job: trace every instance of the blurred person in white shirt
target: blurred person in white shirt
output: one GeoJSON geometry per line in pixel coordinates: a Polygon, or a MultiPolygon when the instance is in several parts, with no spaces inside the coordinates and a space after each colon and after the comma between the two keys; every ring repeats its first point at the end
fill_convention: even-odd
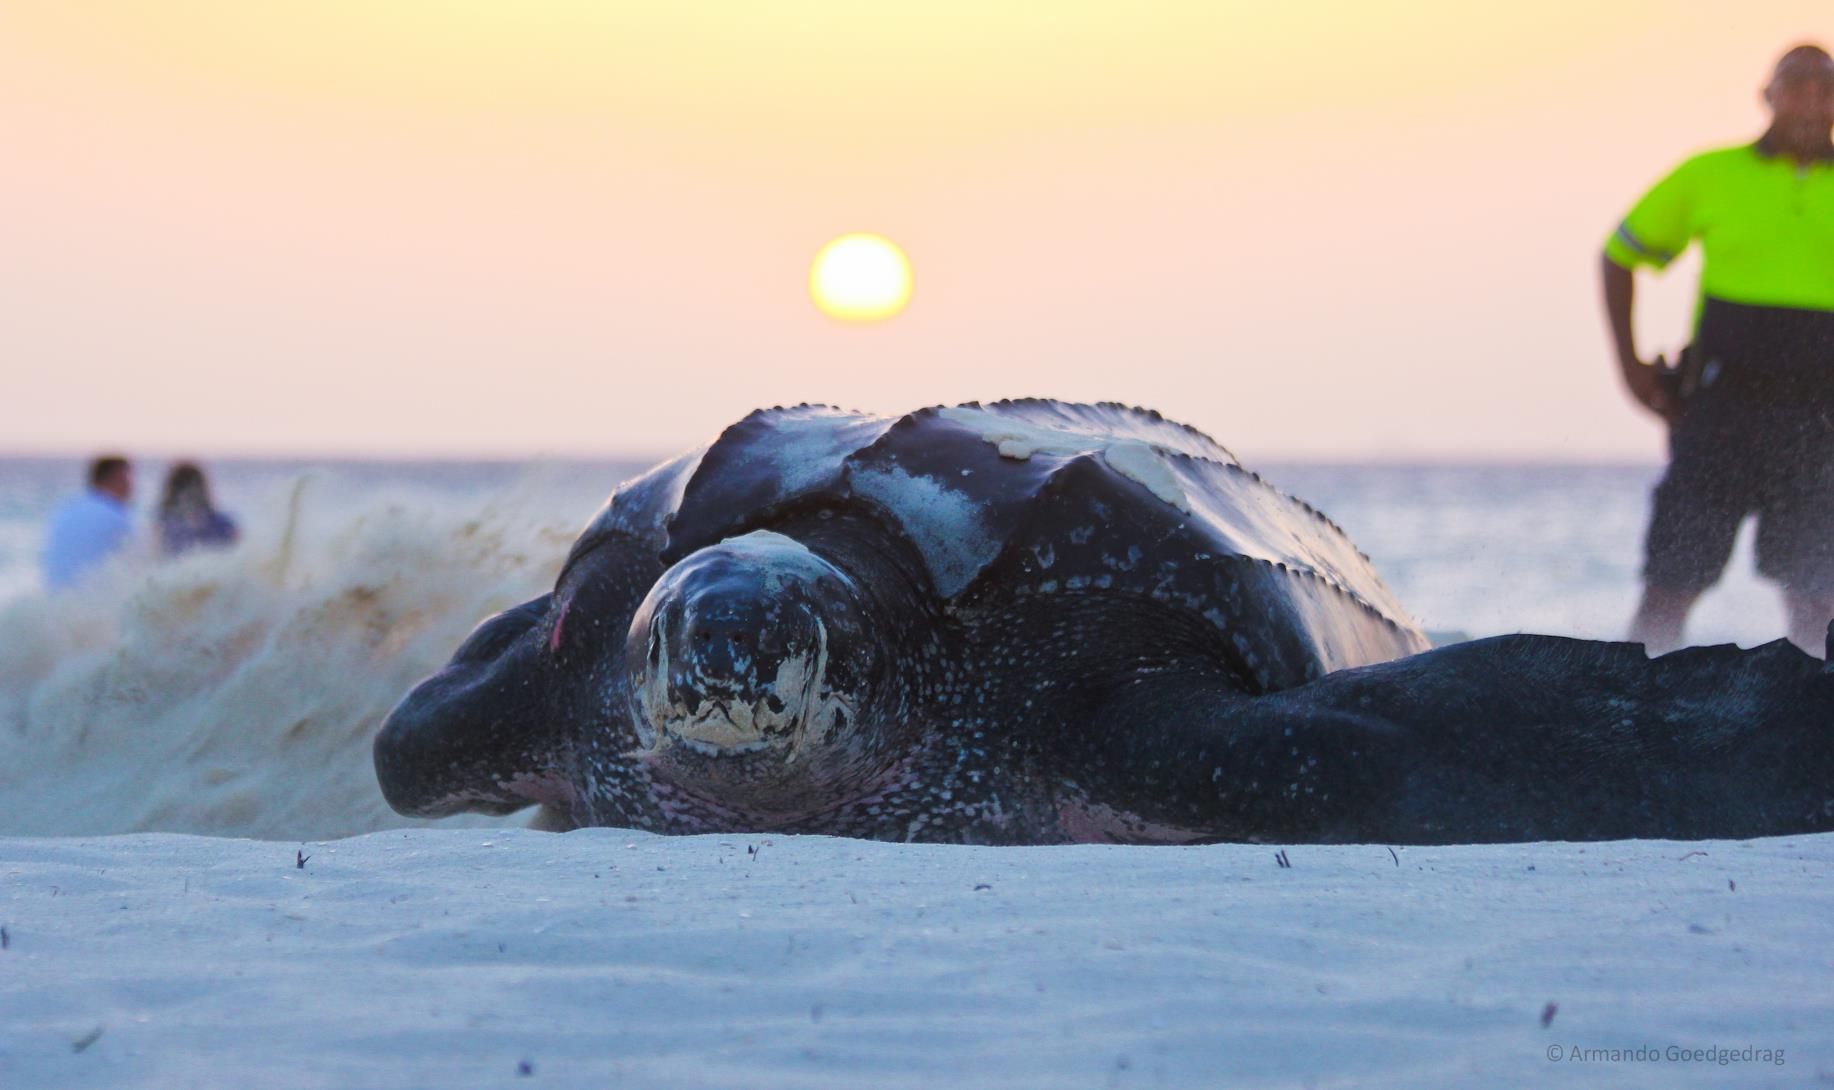
{"type": "Polygon", "coordinates": [[[132,467],[127,459],[116,454],[93,458],[88,468],[86,490],[60,504],[50,516],[41,562],[46,588],[55,591],[73,586],[99,565],[131,543],[134,536],[129,510],[133,489],[132,467]]]}

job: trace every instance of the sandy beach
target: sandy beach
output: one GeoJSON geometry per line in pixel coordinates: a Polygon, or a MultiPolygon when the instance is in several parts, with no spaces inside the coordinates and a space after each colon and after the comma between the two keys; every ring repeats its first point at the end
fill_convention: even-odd
{"type": "Polygon", "coordinates": [[[918,1086],[1798,1086],[1834,1079],[1834,835],[1749,842],[1630,842],[1387,849],[1383,846],[985,849],[758,836],[663,838],[604,828],[556,836],[524,830],[414,829],[308,844],[158,835],[0,841],[0,1085],[24,1087],[918,1086]]]}

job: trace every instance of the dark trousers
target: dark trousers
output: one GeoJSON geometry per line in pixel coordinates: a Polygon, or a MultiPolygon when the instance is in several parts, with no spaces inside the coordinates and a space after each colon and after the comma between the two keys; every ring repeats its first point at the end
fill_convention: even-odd
{"type": "Polygon", "coordinates": [[[1799,593],[1834,594],[1834,312],[1750,306],[1707,299],[1694,352],[1697,373],[1690,376],[1691,391],[1670,431],[1671,462],[1655,493],[1646,546],[1645,579],[1651,585],[1678,592],[1699,592],[1718,580],[1744,517],[1758,515],[1758,571],[1799,593]]]}

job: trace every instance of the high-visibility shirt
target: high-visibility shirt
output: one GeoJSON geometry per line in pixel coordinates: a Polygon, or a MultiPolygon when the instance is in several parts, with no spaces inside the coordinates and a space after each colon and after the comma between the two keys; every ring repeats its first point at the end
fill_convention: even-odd
{"type": "Polygon", "coordinates": [[[1749,305],[1834,311],[1834,159],[1803,166],[1789,156],[1764,154],[1754,143],[1704,152],[1685,161],[1641,198],[1606,242],[1606,256],[1626,269],[1642,265],[1663,268],[1696,239],[1702,246],[1701,296],[1749,305]]]}

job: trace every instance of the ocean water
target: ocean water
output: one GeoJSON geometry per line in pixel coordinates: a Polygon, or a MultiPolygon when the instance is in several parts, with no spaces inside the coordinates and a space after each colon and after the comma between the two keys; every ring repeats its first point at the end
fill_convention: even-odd
{"type": "MultiPolygon", "coordinates": [[[[410,685],[437,667],[480,618],[547,590],[574,535],[617,483],[645,467],[634,463],[217,462],[210,465],[218,503],[241,520],[245,539],[236,549],[161,563],[129,555],[77,591],[51,597],[40,591],[35,561],[46,513],[81,477],[77,460],[0,460],[0,835],[63,835],[166,831],[282,839],[323,839],[413,823],[388,811],[373,783],[368,744],[383,715],[410,685]]],[[[1273,483],[1315,504],[1347,530],[1421,624],[1440,641],[1518,631],[1618,639],[1636,599],[1641,534],[1657,466],[1255,465],[1273,483]]],[[[1722,583],[1702,603],[1689,634],[1697,642],[1763,643],[1782,631],[1782,610],[1773,591],[1754,578],[1747,532],[1722,583]]],[[[164,466],[139,464],[142,516],[164,466]]]]}

